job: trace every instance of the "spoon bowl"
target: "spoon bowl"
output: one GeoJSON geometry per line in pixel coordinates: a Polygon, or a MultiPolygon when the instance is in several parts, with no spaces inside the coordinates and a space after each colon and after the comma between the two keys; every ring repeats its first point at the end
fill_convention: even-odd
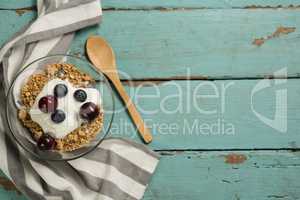
{"type": "Polygon", "coordinates": [[[111,71],[112,72],[116,70],[117,70],[116,65],[114,52],[110,45],[102,38],[97,36],[92,36],[88,38],[86,45],[87,53],[90,60],[95,64],[97,64],[96,67],[102,71],[107,73],[111,71]]]}

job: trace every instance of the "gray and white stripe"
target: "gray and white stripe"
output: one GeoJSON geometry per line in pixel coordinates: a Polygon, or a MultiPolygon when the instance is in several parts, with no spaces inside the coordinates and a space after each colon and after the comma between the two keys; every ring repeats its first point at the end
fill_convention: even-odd
{"type": "Polygon", "coordinates": [[[29,156],[16,144],[12,140],[7,132],[7,126],[4,114],[5,106],[5,94],[12,79],[19,70],[36,59],[48,55],[67,53],[74,36],[74,31],[78,30],[85,27],[99,23],[102,15],[101,6],[99,0],[37,0],[38,18],[26,26],[3,45],[0,51],[0,79],[5,81],[0,81],[0,155],[0,168],[16,185],[20,191],[24,193],[28,198],[36,200],[57,200],[61,199],[66,200],[124,200],[136,200],[141,199],[152,175],[158,163],[159,158],[156,154],[143,145],[125,139],[111,138],[105,140],[96,150],[81,158],[72,161],[64,162],[49,162],[39,161],[29,156]]]}

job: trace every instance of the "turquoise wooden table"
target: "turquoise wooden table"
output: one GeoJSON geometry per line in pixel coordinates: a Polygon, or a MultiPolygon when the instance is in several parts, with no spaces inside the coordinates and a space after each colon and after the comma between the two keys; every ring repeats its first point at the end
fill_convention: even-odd
{"type": "MultiPolygon", "coordinates": [[[[98,34],[107,39],[115,50],[119,68],[122,72],[122,81],[154,135],[154,142],[149,146],[162,155],[161,162],[144,196],[145,200],[165,200],[182,199],[197,200],[201,199],[270,200],[300,199],[300,64],[300,0],[146,0],[103,0],[104,15],[102,25],[78,32],[70,53],[84,57],[84,44],[89,35],[98,34]]],[[[0,0],[0,45],[25,24],[36,17],[35,0],[0,0]]],[[[118,111],[111,134],[140,141],[119,99],[117,103],[118,111]]],[[[26,200],[5,177],[0,173],[0,200],[26,200]]]]}

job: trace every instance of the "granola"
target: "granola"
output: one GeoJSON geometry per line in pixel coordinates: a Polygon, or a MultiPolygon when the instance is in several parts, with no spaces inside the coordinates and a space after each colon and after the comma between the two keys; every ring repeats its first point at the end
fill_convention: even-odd
{"type": "MultiPolygon", "coordinates": [[[[63,63],[58,64],[52,64],[47,66],[43,73],[35,74],[31,75],[21,90],[21,100],[23,107],[19,109],[18,116],[21,121],[25,127],[29,129],[32,134],[32,136],[37,142],[44,133],[40,125],[32,120],[29,111],[33,105],[37,97],[42,90],[45,85],[51,80],[55,78],[59,78],[63,80],[67,80],[76,87],[86,87],[94,83],[95,81],[92,77],[87,74],[80,72],[76,67],[71,64],[63,63]]],[[[88,123],[84,123],[79,127],[74,130],[64,137],[59,139],[55,138],[55,145],[54,149],[65,152],[72,151],[81,147],[89,143],[93,139],[94,139],[101,129],[103,125],[103,112],[100,112],[98,116],[94,119],[88,123]]]]}

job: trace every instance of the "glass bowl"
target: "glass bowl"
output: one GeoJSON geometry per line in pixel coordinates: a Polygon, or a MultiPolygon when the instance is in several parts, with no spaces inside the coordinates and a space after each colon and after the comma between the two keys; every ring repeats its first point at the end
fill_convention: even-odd
{"type": "Polygon", "coordinates": [[[22,69],[15,77],[11,84],[7,94],[6,111],[6,116],[10,131],[16,142],[28,152],[39,159],[53,161],[70,160],[78,158],[87,154],[95,149],[107,135],[109,132],[113,121],[115,105],[114,104],[114,99],[111,86],[105,75],[93,68],[92,64],[87,61],[71,55],[53,55],[37,59],[22,69]],[[30,130],[23,126],[22,122],[18,117],[18,110],[22,105],[20,98],[20,92],[22,87],[27,81],[30,75],[43,71],[48,64],[56,64],[59,63],[67,63],[73,65],[82,72],[87,74],[96,80],[94,84],[87,86],[95,88],[100,92],[101,100],[101,107],[104,114],[103,122],[103,126],[99,133],[87,144],[76,150],[68,152],[63,152],[55,150],[40,150],[37,145],[37,143],[33,138],[30,130]]]}

